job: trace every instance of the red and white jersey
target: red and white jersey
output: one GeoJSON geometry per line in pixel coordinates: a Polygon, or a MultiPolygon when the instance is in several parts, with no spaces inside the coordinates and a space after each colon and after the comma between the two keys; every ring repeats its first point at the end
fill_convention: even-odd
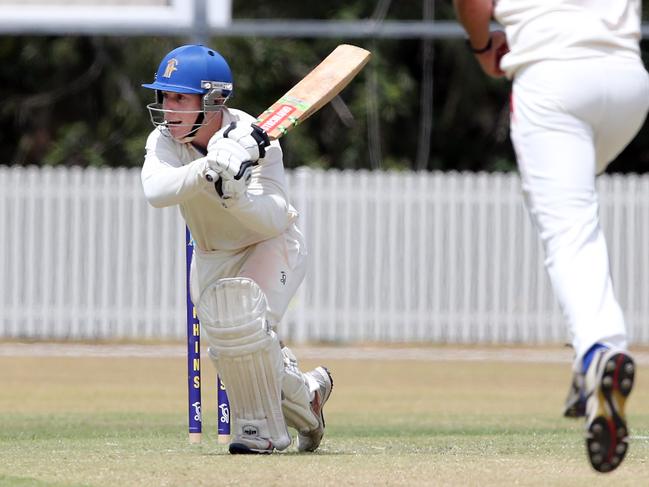
{"type": "MultiPolygon", "coordinates": [[[[273,141],[267,149],[264,160],[253,168],[251,181],[247,192],[237,202],[228,202],[228,209],[224,207],[212,183],[205,180],[207,162],[201,153],[189,143],[180,143],[159,128],[152,131],[146,142],[146,154],[141,176],[145,197],[155,207],[179,205],[180,210],[191,232],[196,245],[201,251],[237,251],[284,233],[298,217],[296,210],[290,205],[286,185],[282,151],[278,141],[273,141]]],[[[227,109],[223,113],[223,126],[239,120],[251,123],[256,119],[241,110],[227,109]]]]}
{"type": "Polygon", "coordinates": [[[495,0],[494,17],[505,28],[510,51],[501,61],[501,67],[510,78],[522,66],[542,60],[569,60],[611,55],[638,59],[639,51],[641,4],[640,0],[495,0]]]}

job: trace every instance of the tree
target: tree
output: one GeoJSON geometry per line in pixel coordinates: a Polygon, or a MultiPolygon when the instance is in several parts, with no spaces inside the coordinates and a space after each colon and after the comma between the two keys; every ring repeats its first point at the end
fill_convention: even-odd
{"type": "MultiPolygon", "coordinates": [[[[412,168],[450,170],[494,171],[515,169],[514,158],[508,135],[509,81],[486,79],[461,39],[426,42],[422,40],[364,39],[351,41],[374,52],[372,61],[333,104],[328,105],[283,141],[286,166],[308,165],[329,168],[412,168]],[[425,75],[432,68],[432,78],[425,75]]],[[[141,165],[146,137],[152,128],[144,105],[153,101],[152,93],[139,85],[151,81],[161,57],[174,47],[188,42],[184,39],[143,37],[131,38],[101,37],[4,37],[0,39],[4,101],[0,113],[0,148],[5,156],[3,164],[19,164],[136,166],[141,165]]],[[[269,38],[212,38],[210,45],[221,52],[231,65],[236,82],[232,105],[256,115],[290,88],[337,45],[347,39],[273,39],[269,38]]],[[[255,0],[233,3],[234,18],[270,18],[355,19],[363,18],[418,19],[428,15],[439,19],[454,19],[451,3],[429,0],[402,3],[333,0],[308,4],[286,0],[271,2],[255,0]]],[[[612,166],[611,170],[643,172],[649,171],[649,128],[644,127],[641,133],[612,166]]]]}

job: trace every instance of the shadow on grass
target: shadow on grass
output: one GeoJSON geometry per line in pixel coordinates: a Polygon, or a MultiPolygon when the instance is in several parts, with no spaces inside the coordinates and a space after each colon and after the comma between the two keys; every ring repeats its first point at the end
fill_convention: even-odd
{"type": "Polygon", "coordinates": [[[89,487],[89,484],[76,484],[52,482],[43,481],[32,477],[20,477],[0,475],[0,486],[3,487],[89,487]]]}

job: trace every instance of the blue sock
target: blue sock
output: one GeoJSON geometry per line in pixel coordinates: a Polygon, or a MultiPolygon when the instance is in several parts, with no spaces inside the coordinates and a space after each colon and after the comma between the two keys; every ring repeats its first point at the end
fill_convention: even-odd
{"type": "Polygon", "coordinates": [[[608,347],[600,343],[596,343],[592,346],[591,346],[584,356],[582,360],[582,373],[586,374],[586,372],[592,361],[595,352],[601,349],[607,349],[608,347]]]}

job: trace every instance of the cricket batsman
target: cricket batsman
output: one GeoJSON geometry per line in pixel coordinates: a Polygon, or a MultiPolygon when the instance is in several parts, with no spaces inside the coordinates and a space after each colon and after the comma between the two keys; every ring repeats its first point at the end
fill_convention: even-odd
{"type": "Polygon", "coordinates": [[[292,352],[281,344],[277,334],[277,327],[305,274],[307,253],[296,210],[289,204],[281,148],[278,141],[270,142],[266,134],[252,123],[256,120],[247,113],[225,106],[233,91],[233,78],[227,62],[217,51],[200,45],[185,45],[172,50],[162,60],[152,83],[142,86],[155,91],[156,102],[147,106],[155,128],[148,137],[141,176],[145,197],[153,207],[178,206],[194,240],[194,256],[190,275],[192,299],[210,347],[209,355],[228,389],[232,420],[231,454],[261,454],[286,449],[291,443],[287,425],[298,430],[298,451],[313,452],[319,447],[325,428],[323,408],[333,389],[332,377],[324,366],[302,374],[292,352]]]}
{"type": "Polygon", "coordinates": [[[625,417],[625,404],[633,386],[635,364],[628,351],[625,320],[613,291],[606,244],[600,225],[595,179],[635,136],[644,122],[649,105],[649,79],[639,55],[641,0],[454,0],[456,12],[468,35],[469,46],[484,71],[492,77],[506,76],[513,80],[511,115],[511,138],[515,149],[526,204],[544,246],[546,269],[570,329],[575,355],[572,384],[565,411],[566,417],[586,417],[586,447],[590,462],[597,471],[608,472],[618,468],[627,453],[629,433],[625,417]],[[492,14],[506,32],[489,32],[492,14]]]}

